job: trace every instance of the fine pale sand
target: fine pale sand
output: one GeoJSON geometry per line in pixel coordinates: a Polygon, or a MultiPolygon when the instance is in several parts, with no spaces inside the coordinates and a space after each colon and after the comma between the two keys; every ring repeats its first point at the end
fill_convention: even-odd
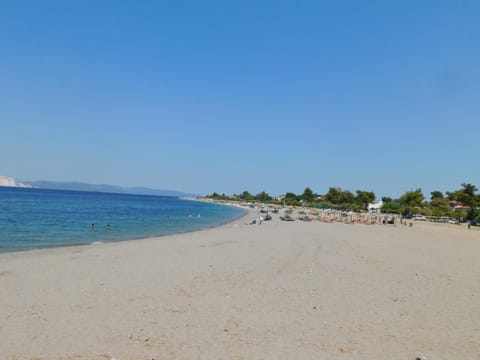
{"type": "Polygon", "coordinates": [[[480,359],[480,231],[454,225],[417,224],[411,228],[407,226],[282,222],[275,217],[272,221],[259,225],[244,225],[246,218],[218,228],[173,236],[117,243],[0,254],[0,359],[327,359],[480,359]]]}

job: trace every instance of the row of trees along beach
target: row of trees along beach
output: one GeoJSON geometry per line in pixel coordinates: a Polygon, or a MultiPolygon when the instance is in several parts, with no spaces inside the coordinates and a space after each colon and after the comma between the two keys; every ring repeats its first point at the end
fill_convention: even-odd
{"type": "MultiPolygon", "coordinates": [[[[460,189],[445,192],[435,191],[430,192],[430,199],[426,198],[421,189],[408,191],[396,199],[385,197],[377,200],[382,200],[381,213],[399,214],[404,216],[413,215],[418,215],[440,217],[449,217],[460,221],[480,221],[480,195],[476,186],[469,183],[462,183],[460,189]]],[[[369,205],[377,201],[376,193],[370,191],[358,190],[354,193],[348,190],[344,190],[338,187],[330,187],[327,193],[322,195],[314,193],[308,186],[301,195],[289,192],[281,196],[272,196],[264,191],[254,195],[247,191],[229,196],[224,194],[214,193],[205,197],[213,200],[224,201],[235,201],[253,203],[272,204],[294,206],[302,206],[327,209],[325,208],[354,211],[368,211],[369,205]]]]}

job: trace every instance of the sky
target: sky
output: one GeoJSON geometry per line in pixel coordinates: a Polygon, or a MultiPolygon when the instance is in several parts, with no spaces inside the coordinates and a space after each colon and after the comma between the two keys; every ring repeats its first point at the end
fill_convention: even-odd
{"type": "Polygon", "coordinates": [[[0,0],[0,174],[23,180],[74,181],[178,190],[202,194],[216,192],[230,194],[242,192],[280,194],[290,191],[300,193],[308,186],[321,195],[333,186],[354,191],[358,189],[373,191],[380,196],[398,197],[406,191],[421,188],[427,196],[432,190],[457,190],[464,181],[480,186],[479,143],[480,85],[480,1],[154,1],[12,1],[0,0]]]}

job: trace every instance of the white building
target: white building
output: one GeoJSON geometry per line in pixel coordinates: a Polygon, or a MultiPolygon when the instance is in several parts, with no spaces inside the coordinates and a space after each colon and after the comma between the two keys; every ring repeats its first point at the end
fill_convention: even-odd
{"type": "Polygon", "coordinates": [[[369,203],[368,206],[368,211],[371,212],[380,213],[381,211],[381,207],[383,206],[383,202],[381,199],[380,201],[373,203],[369,203]]]}

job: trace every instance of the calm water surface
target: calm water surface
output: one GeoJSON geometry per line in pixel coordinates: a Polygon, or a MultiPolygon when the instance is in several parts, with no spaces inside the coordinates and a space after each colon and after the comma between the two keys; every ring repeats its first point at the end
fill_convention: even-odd
{"type": "Polygon", "coordinates": [[[214,204],[168,197],[53,190],[31,189],[0,187],[0,252],[69,245],[125,240],[192,231],[216,226],[233,220],[243,215],[244,211],[240,209],[214,204]]]}

